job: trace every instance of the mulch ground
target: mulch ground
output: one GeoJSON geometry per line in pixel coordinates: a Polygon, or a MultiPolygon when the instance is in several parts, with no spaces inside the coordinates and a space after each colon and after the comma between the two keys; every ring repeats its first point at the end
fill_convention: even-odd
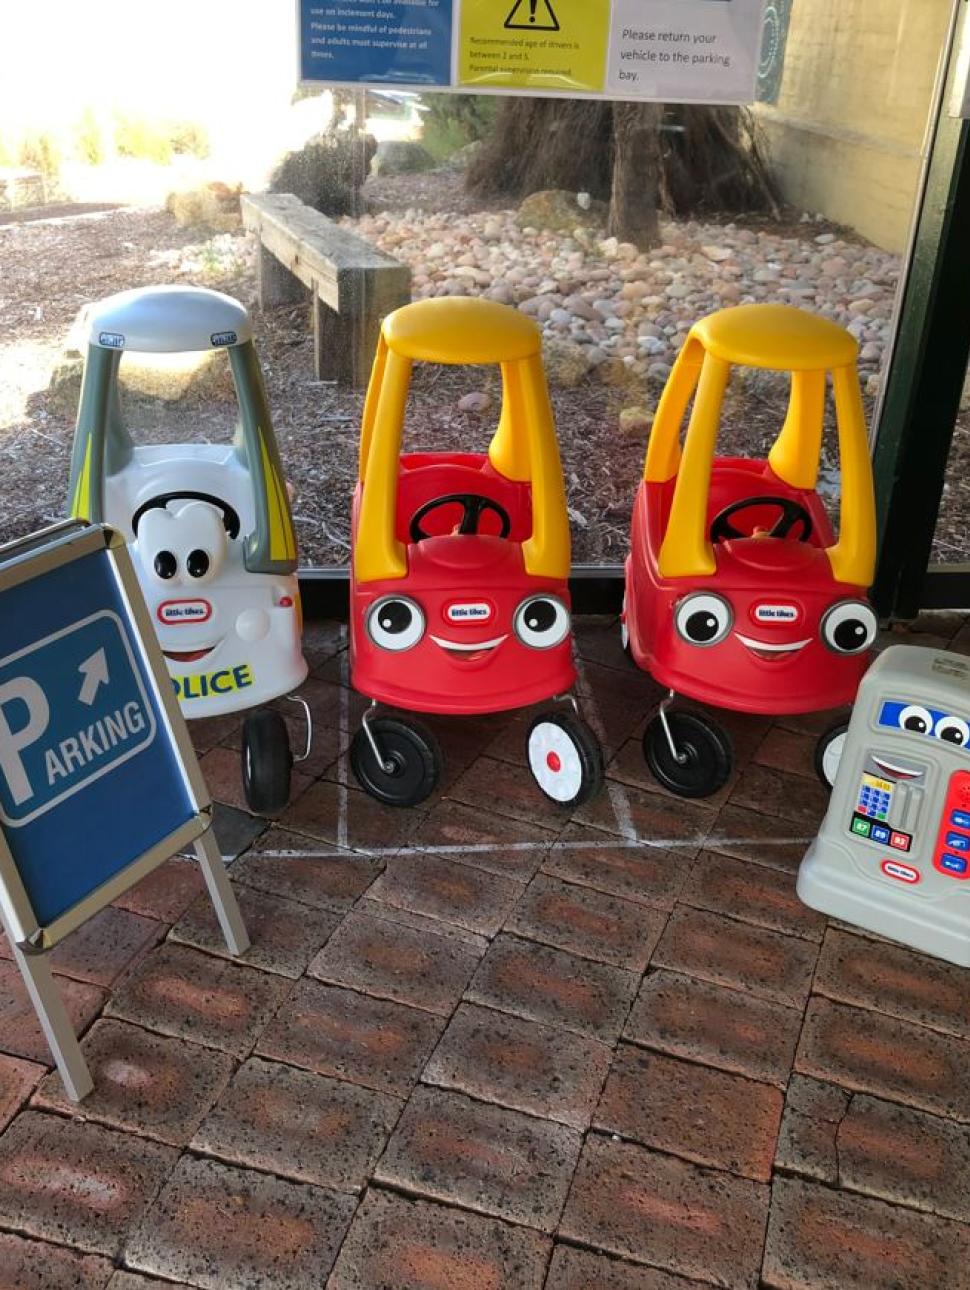
{"type": "MultiPolygon", "coordinates": [[[[0,539],[9,540],[62,517],[64,510],[74,416],[46,393],[50,375],[81,306],[137,284],[201,280],[194,267],[205,264],[204,284],[236,295],[254,310],[258,344],[285,466],[292,485],[303,562],[308,565],[341,565],[348,557],[349,504],[356,474],[357,442],[363,395],[314,381],[308,309],[282,307],[262,313],[256,306],[253,256],[223,264],[206,253],[204,233],[181,227],[164,211],[130,209],[52,216],[48,209],[0,229],[0,539]]],[[[618,411],[632,403],[654,408],[659,389],[613,389],[590,379],[577,388],[552,390],[573,525],[574,557],[578,562],[619,563],[626,553],[631,503],[643,464],[644,435],[625,436],[618,428],[618,411]]],[[[476,369],[422,368],[415,376],[405,439],[409,447],[484,449],[493,429],[499,395],[497,375],[476,369]],[[464,394],[485,389],[494,395],[492,409],[484,414],[459,410],[458,402],[464,394]]],[[[381,209],[453,210],[458,215],[479,207],[463,191],[459,175],[440,172],[368,181],[366,199],[381,209]]],[[[970,453],[965,415],[958,425],[934,556],[953,561],[966,553],[970,494],[970,453]]],[[[720,451],[762,456],[783,418],[784,408],[775,395],[748,388],[726,418],[720,451]]],[[[235,415],[230,404],[166,408],[165,436],[186,439],[230,435],[235,415]]],[[[835,458],[827,451],[823,481],[835,482],[835,458]]],[[[158,438],[162,431],[148,426],[147,437],[158,438]]]]}

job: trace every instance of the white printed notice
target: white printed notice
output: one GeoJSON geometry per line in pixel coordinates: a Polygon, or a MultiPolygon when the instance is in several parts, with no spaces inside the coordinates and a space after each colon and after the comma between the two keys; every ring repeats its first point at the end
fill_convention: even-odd
{"type": "Polygon", "coordinates": [[[621,96],[677,102],[749,103],[755,99],[757,71],[762,35],[765,0],[614,0],[612,35],[607,72],[607,92],[621,96]]]}

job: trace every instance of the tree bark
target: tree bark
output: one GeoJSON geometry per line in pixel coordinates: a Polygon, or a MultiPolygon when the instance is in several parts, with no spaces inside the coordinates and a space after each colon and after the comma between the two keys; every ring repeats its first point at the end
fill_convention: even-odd
{"type": "Polygon", "coordinates": [[[616,103],[613,108],[614,128],[614,154],[610,211],[608,227],[610,234],[643,250],[659,244],[659,180],[661,172],[660,129],[663,108],[660,104],[616,103]]]}

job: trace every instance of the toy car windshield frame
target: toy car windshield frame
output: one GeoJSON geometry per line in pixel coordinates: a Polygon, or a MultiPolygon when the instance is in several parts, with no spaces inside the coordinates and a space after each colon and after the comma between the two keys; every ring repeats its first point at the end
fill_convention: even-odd
{"type": "Polygon", "coordinates": [[[509,480],[532,483],[532,535],[522,543],[524,566],[528,574],[565,581],[570,571],[570,540],[565,492],[551,407],[541,357],[541,337],[537,327],[526,317],[495,302],[474,298],[419,301],[395,311],[384,320],[365,403],[360,448],[360,480],[362,492],[353,559],[354,575],[360,583],[407,577],[407,548],[395,535],[398,471],[406,406],[413,362],[501,366],[504,397],[499,423],[488,450],[488,460],[496,472],[509,480]]]}
{"type": "Polygon", "coordinates": [[[279,453],[271,428],[271,419],[248,312],[232,298],[208,289],[164,286],[135,289],[106,299],[93,308],[88,319],[88,343],[70,474],[70,512],[72,517],[96,523],[104,522],[104,476],[121,472],[132,459],[135,447],[123,421],[118,386],[120,363],[125,351],[155,354],[227,349],[240,415],[239,429],[234,449],[245,464],[252,484],[256,527],[245,537],[244,562],[249,573],[286,575],[297,571],[297,548],[279,453]]]}
{"type": "Polygon", "coordinates": [[[876,554],[876,522],[871,463],[856,362],[858,346],[853,336],[832,322],[790,306],[753,304],[722,310],[694,324],[672,370],[657,411],[648,447],[643,478],[647,484],[663,484],[675,479],[673,499],[659,555],[659,571],[664,578],[710,576],[716,571],[715,553],[707,531],[708,496],[722,406],[732,364],[791,373],[791,393],[786,419],[767,458],[773,473],[793,489],[814,490],[820,466],[827,373],[831,373],[837,421],[841,488],[839,538],[826,552],[836,582],[867,588],[873,580],[876,554]],[[682,449],[680,431],[692,396],[694,403],[682,449]]]}

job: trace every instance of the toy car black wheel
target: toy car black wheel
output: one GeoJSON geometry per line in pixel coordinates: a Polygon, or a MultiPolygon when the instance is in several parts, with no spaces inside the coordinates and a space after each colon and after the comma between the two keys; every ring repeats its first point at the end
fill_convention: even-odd
{"type": "Polygon", "coordinates": [[[643,752],[649,768],[658,781],[671,792],[686,798],[703,798],[713,795],[727,782],[733,762],[733,750],[728,733],[715,723],[688,712],[668,712],[666,718],[680,761],[672,750],[659,714],[649,722],[643,737],[643,752]]]}
{"type": "Polygon", "coordinates": [[[817,741],[814,757],[814,766],[819,779],[827,789],[831,789],[834,785],[845,744],[848,728],[848,722],[840,721],[828,729],[817,741]]]}
{"type": "Polygon", "coordinates": [[[289,801],[291,772],[293,762],[286,723],[279,713],[269,709],[262,709],[248,715],[244,722],[242,736],[242,780],[245,797],[250,809],[256,813],[274,813],[283,809],[289,801]]]}
{"type": "Polygon", "coordinates": [[[530,768],[538,786],[545,795],[560,805],[571,808],[579,805],[598,793],[604,778],[603,754],[599,742],[587,724],[571,712],[557,711],[540,714],[530,725],[526,741],[526,750],[530,768]]]}
{"type": "Polygon", "coordinates": [[[365,791],[377,800],[388,805],[402,807],[413,806],[425,800],[433,791],[437,783],[442,762],[442,756],[436,739],[427,728],[415,722],[408,722],[392,717],[380,717],[369,721],[369,728],[384,761],[378,761],[366,732],[362,727],[355,736],[350,747],[350,763],[354,774],[365,791]]]}

